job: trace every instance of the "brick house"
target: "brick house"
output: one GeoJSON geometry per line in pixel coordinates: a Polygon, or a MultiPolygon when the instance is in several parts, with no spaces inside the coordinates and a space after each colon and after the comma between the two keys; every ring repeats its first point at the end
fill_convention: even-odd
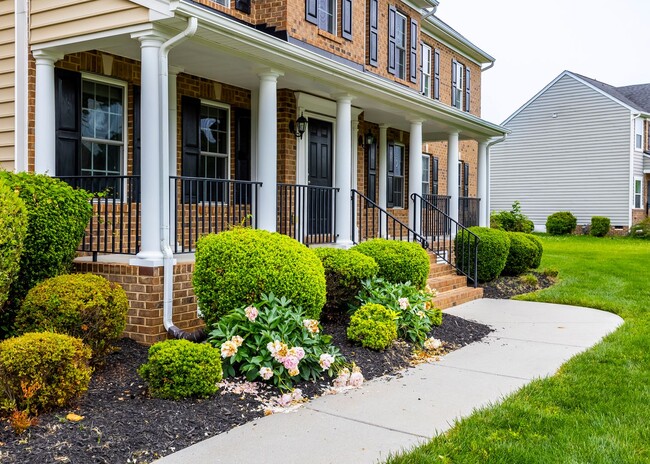
{"type": "Polygon", "coordinates": [[[165,337],[163,299],[174,305],[174,324],[187,330],[200,324],[191,287],[194,243],[203,234],[242,224],[287,234],[307,244],[330,243],[345,246],[375,236],[416,239],[432,235],[431,225],[425,227],[425,205],[436,204],[451,222],[486,224],[487,160],[489,145],[506,133],[504,128],[480,119],[481,71],[493,65],[494,59],[435,16],[438,0],[231,0],[17,0],[0,4],[0,165],[6,169],[27,170],[57,176],[74,185],[105,194],[93,201],[96,212],[82,245],[78,269],[107,276],[126,287],[131,303],[127,334],[147,344],[165,337]]]}

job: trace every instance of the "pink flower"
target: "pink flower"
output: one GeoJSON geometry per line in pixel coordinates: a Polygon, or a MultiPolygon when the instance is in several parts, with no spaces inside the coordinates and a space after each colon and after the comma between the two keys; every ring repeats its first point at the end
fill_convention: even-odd
{"type": "Polygon", "coordinates": [[[325,353],[320,355],[319,363],[321,367],[324,371],[329,369],[331,365],[334,361],[335,360],[334,356],[333,356],[329,354],[325,353]]]}
{"type": "Polygon", "coordinates": [[[289,348],[288,355],[291,356],[295,356],[299,361],[303,359],[305,355],[305,350],[301,347],[294,347],[290,349],[289,348]]]}
{"type": "Polygon", "coordinates": [[[258,311],[257,308],[251,305],[246,308],[245,309],[245,314],[248,319],[252,322],[256,319],[258,315],[258,311]]]}
{"type": "Polygon", "coordinates": [[[230,341],[225,341],[221,346],[221,354],[222,358],[232,357],[233,356],[237,353],[238,349],[238,348],[234,342],[230,341]]]}
{"type": "Polygon", "coordinates": [[[269,380],[273,375],[273,372],[271,368],[267,367],[262,367],[259,372],[260,376],[265,380],[269,380]]]}
{"type": "Polygon", "coordinates": [[[241,346],[243,343],[244,339],[240,336],[233,336],[231,339],[232,343],[234,343],[237,348],[241,346]]]}
{"type": "Polygon", "coordinates": [[[319,331],[318,320],[306,319],[304,320],[303,321],[303,325],[311,334],[319,333],[320,329],[319,331]]]}
{"type": "Polygon", "coordinates": [[[348,385],[352,387],[358,388],[359,387],[363,384],[364,378],[361,372],[360,368],[359,368],[355,366],[349,378],[348,385]]]}
{"type": "Polygon", "coordinates": [[[350,372],[348,368],[343,368],[339,373],[337,377],[333,382],[334,387],[344,387],[347,385],[348,381],[350,378],[350,372]]]}
{"type": "Polygon", "coordinates": [[[299,363],[299,359],[295,356],[286,356],[281,361],[285,368],[290,371],[297,368],[297,367],[299,363]]]}

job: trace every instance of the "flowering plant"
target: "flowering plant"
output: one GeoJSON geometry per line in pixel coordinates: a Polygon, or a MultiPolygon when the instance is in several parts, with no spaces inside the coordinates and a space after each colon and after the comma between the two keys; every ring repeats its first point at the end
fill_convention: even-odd
{"type": "Polygon", "coordinates": [[[325,373],[331,377],[345,361],[337,347],[331,345],[331,336],[322,334],[318,321],[305,318],[303,310],[291,304],[290,299],[276,297],[271,293],[262,296],[262,300],[254,305],[239,308],[220,319],[209,336],[208,342],[221,350],[223,372],[224,378],[243,374],[249,381],[260,379],[273,382],[278,387],[288,389],[301,380],[318,379],[325,373]]]}
{"type": "Polygon", "coordinates": [[[399,317],[397,322],[399,337],[409,340],[422,346],[433,326],[439,326],[442,322],[442,312],[433,306],[432,301],[437,292],[427,287],[423,290],[419,290],[408,282],[394,284],[380,278],[366,280],[362,282],[362,289],[357,298],[361,305],[371,303],[380,304],[398,313],[399,317]]]}

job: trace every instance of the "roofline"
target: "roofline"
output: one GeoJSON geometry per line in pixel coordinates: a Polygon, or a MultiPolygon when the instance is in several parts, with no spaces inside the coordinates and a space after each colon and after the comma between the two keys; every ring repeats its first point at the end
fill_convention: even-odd
{"type": "Polygon", "coordinates": [[[462,35],[434,15],[426,17],[422,25],[423,28],[430,30],[444,41],[458,49],[479,64],[491,63],[495,63],[495,58],[475,45],[462,35]]]}

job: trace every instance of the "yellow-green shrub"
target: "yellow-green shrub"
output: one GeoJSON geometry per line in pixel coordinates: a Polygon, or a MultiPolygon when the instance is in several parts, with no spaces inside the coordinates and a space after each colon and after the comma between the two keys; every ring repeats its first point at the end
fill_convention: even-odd
{"type": "Polygon", "coordinates": [[[0,397],[14,403],[15,409],[28,410],[31,414],[43,412],[56,408],[65,406],[87,390],[92,371],[89,365],[91,350],[79,339],[64,334],[46,333],[28,333],[21,336],[8,339],[0,343],[0,397]],[[26,399],[25,391],[31,391],[34,395],[26,399]]]}
{"type": "Polygon", "coordinates": [[[11,189],[0,179],[0,310],[8,299],[10,287],[18,275],[20,269],[19,264],[27,229],[27,212],[24,203],[16,193],[11,189]]]}
{"type": "Polygon", "coordinates": [[[60,276],[45,280],[29,291],[16,317],[15,328],[20,333],[42,331],[52,331],[80,338],[92,349],[94,361],[99,361],[110,350],[112,343],[118,339],[125,328],[128,303],[125,291],[118,284],[112,283],[100,276],[89,274],[73,274],[60,276]]]}
{"type": "Polygon", "coordinates": [[[351,317],[349,326],[347,330],[348,339],[360,343],[364,347],[376,350],[382,350],[391,345],[393,341],[397,339],[397,322],[399,318],[399,314],[379,304],[369,303],[359,308],[351,317]]]}

